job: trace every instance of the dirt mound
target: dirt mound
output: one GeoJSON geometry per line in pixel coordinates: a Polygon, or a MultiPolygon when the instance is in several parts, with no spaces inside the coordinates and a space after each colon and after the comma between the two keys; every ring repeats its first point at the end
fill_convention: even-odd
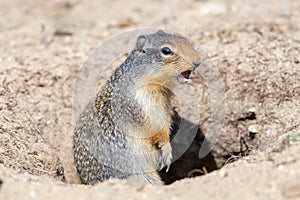
{"type": "Polygon", "coordinates": [[[175,1],[171,3],[147,0],[143,4],[133,1],[116,2],[112,1],[34,0],[25,4],[20,0],[14,1],[2,0],[0,4],[0,91],[0,194],[5,199],[55,198],[62,197],[66,199],[77,198],[138,198],[166,198],[171,195],[189,198],[193,197],[235,199],[242,195],[246,198],[272,199],[300,197],[299,145],[300,137],[300,59],[300,22],[300,1],[253,1],[243,2],[231,0],[227,1],[175,1]],[[169,174],[161,174],[170,182],[182,178],[206,174],[196,178],[180,180],[168,186],[159,188],[142,184],[134,184],[129,180],[113,180],[93,186],[67,184],[66,180],[76,183],[72,161],[71,140],[75,119],[73,111],[73,91],[79,69],[93,48],[113,35],[130,29],[150,26],[173,29],[186,35],[198,42],[207,54],[207,62],[202,67],[216,66],[220,73],[225,93],[224,103],[225,109],[225,119],[221,129],[209,134],[212,108],[211,95],[203,77],[196,73],[197,92],[201,97],[199,101],[200,121],[190,121],[191,126],[200,124],[198,134],[188,152],[174,164],[169,174]],[[207,158],[199,160],[197,156],[204,138],[211,140],[220,133],[220,137],[207,158]]]}

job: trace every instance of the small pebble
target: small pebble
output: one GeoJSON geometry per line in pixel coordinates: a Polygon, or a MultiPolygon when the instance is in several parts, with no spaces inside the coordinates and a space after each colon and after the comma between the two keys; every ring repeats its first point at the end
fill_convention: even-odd
{"type": "Polygon", "coordinates": [[[228,174],[226,171],[222,170],[220,170],[219,176],[222,178],[227,176],[228,174]]]}
{"type": "Polygon", "coordinates": [[[279,165],[278,168],[278,170],[283,170],[284,166],[283,165],[279,165]]]}

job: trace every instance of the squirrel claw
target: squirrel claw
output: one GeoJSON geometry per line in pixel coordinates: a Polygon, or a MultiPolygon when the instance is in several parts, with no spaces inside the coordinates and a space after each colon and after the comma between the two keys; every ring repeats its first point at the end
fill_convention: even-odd
{"type": "Polygon", "coordinates": [[[164,167],[163,163],[162,162],[158,165],[160,165],[158,171],[161,171],[164,167]]]}
{"type": "Polygon", "coordinates": [[[168,172],[171,164],[171,162],[167,164],[166,172],[168,172]]]}
{"type": "Polygon", "coordinates": [[[166,166],[167,167],[166,172],[168,172],[171,164],[172,158],[172,149],[170,143],[163,145],[161,149],[161,155],[159,165],[160,165],[159,167],[159,171],[163,169],[166,166]]]}

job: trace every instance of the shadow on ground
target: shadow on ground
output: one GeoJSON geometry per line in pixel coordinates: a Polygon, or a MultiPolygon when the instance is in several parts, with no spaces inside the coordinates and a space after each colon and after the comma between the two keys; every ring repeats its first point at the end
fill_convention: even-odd
{"type": "Polygon", "coordinates": [[[185,178],[198,176],[206,174],[214,170],[218,169],[217,165],[211,152],[208,153],[205,157],[200,159],[198,155],[202,144],[205,138],[205,136],[202,131],[198,124],[195,124],[181,117],[176,113],[173,119],[174,122],[172,128],[171,137],[173,153],[177,154],[176,153],[176,149],[181,149],[190,143],[186,141],[191,141],[190,145],[184,153],[176,160],[172,164],[168,172],[166,172],[166,167],[159,171],[159,173],[162,179],[166,184],[170,184],[178,180],[185,178]],[[179,129],[179,125],[183,125],[184,127],[179,129]],[[178,133],[182,137],[175,137],[178,133]],[[195,135],[194,130],[197,130],[196,134],[195,135]]]}

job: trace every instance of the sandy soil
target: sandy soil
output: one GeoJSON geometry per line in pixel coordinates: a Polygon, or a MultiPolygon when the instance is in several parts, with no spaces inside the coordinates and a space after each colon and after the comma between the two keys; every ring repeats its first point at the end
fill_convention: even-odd
{"type": "MultiPolygon", "coordinates": [[[[116,199],[132,198],[139,199],[161,198],[188,199],[194,198],[213,199],[289,199],[300,199],[300,193],[300,75],[300,2],[291,0],[259,1],[218,0],[183,1],[146,1],[142,3],[133,1],[67,0],[32,0],[25,3],[20,0],[1,0],[0,5],[0,179],[0,199],[52,199],[56,198],[73,199],[116,199]],[[225,102],[226,114],[220,137],[210,155],[213,160],[214,166],[203,161],[196,168],[201,176],[179,180],[170,185],[159,188],[130,180],[112,180],[92,186],[75,184],[77,180],[72,163],[71,144],[72,131],[75,123],[73,108],[73,93],[78,71],[90,52],[99,44],[114,35],[129,30],[144,27],[156,27],[174,30],[186,35],[199,43],[206,52],[211,63],[219,68],[226,95],[225,102]]],[[[210,96],[204,83],[197,88],[202,97],[199,103],[201,131],[207,139],[214,137],[206,133],[210,123],[211,108],[210,96]]],[[[189,165],[188,161],[182,160],[181,165],[189,165]]]]}

